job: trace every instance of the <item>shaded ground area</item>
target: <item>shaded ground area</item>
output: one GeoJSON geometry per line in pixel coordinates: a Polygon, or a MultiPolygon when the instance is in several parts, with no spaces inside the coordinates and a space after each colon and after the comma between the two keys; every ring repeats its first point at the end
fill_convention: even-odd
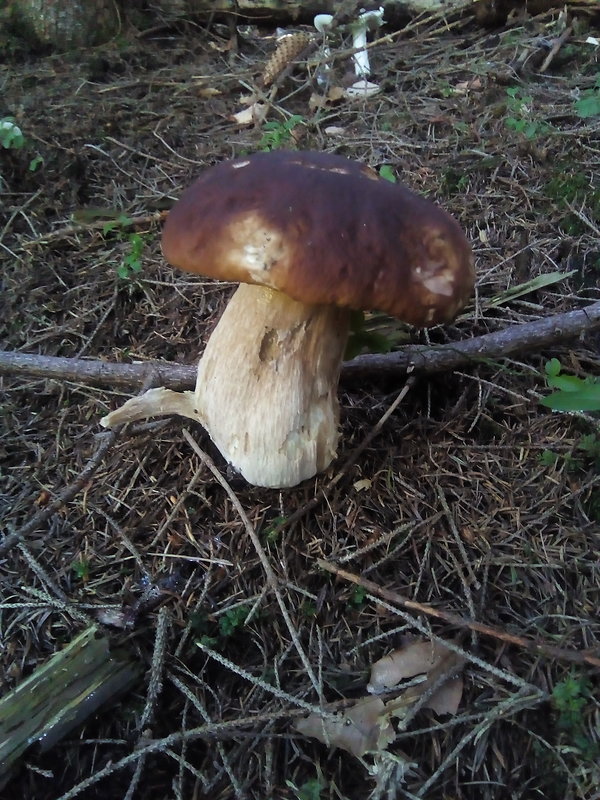
{"type": "MultiPolygon", "coordinates": [[[[334,487],[328,481],[372,430],[402,387],[402,381],[343,386],[341,453],[329,473],[292,491],[258,490],[227,476],[276,573],[296,637],[290,633],[237,507],[182,434],[182,426],[228,472],[202,430],[177,418],[141,425],[120,436],[81,493],[6,555],[1,562],[0,679],[4,694],[91,621],[112,619],[111,637],[144,665],[145,679],[119,704],[96,716],[47,754],[32,753],[6,792],[25,797],[295,798],[427,797],[432,798],[590,798],[597,795],[600,710],[594,669],[471,633],[461,641],[469,656],[459,714],[448,718],[423,709],[386,753],[364,757],[373,774],[353,756],[298,734],[292,724],[310,706],[364,695],[371,664],[410,637],[436,635],[455,642],[459,629],[431,616],[411,614],[317,568],[319,557],[413,600],[576,652],[599,649],[600,441],[597,416],[555,414],[542,407],[545,362],[553,356],[574,376],[598,375],[600,338],[594,333],[568,345],[417,382],[388,422],[334,487]],[[320,504],[288,523],[323,488],[320,504]],[[142,747],[172,734],[177,736],[136,758],[142,747]]],[[[598,55],[582,19],[542,73],[550,44],[563,30],[551,14],[484,31],[469,20],[419,22],[372,52],[373,76],[382,92],[366,101],[312,100],[315,66],[300,65],[281,78],[265,123],[240,127],[229,118],[245,106],[274,47],[271,29],[245,29],[238,54],[230,51],[227,28],[183,23],[125,37],[91,53],[23,59],[1,68],[5,107],[26,135],[26,147],[0,150],[2,295],[1,335],[4,349],[121,361],[162,359],[194,364],[231,292],[231,287],[174,273],[160,257],[161,215],[202,168],[228,157],[276,146],[326,150],[359,159],[439,201],[461,221],[475,249],[478,280],[475,300],[454,325],[424,333],[375,316],[367,323],[396,342],[452,342],[600,300],[599,117],[584,110],[597,96],[598,55]],[[556,271],[570,274],[524,294],[505,294],[518,285],[556,271]]],[[[4,378],[3,382],[0,504],[6,529],[17,530],[60,489],[75,480],[103,438],[97,420],[126,396],[71,383],[4,378]]],[[[343,87],[349,62],[338,60],[331,84],[343,87]]]]}

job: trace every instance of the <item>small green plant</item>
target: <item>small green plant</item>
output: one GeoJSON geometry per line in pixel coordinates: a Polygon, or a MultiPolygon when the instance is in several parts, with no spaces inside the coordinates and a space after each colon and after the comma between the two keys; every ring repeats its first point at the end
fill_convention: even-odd
{"type": "Polygon", "coordinates": [[[191,614],[189,620],[190,625],[194,633],[198,638],[201,644],[212,649],[218,644],[218,637],[211,635],[211,631],[215,624],[209,620],[207,613],[202,609],[191,614]]]}
{"type": "Polygon", "coordinates": [[[144,246],[144,239],[140,234],[134,233],[130,233],[127,237],[129,245],[129,251],[123,258],[116,270],[118,277],[124,280],[130,280],[135,274],[139,274],[142,270],[142,263],[141,258],[144,246]]]}
{"type": "Polygon", "coordinates": [[[317,614],[317,610],[316,606],[313,601],[307,600],[303,600],[299,608],[301,615],[308,619],[314,618],[317,614]]]}
{"type": "Polygon", "coordinates": [[[527,139],[533,139],[541,135],[547,134],[553,131],[553,127],[549,123],[535,118],[533,110],[533,97],[529,95],[525,95],[520,87],[514,87],[506,88],[507,99],[506,104],[507,111],[510,115],[505,119],[505,123],[508,128],[523,136],[527,139]]]}
{"type": "Polygon", "coordinates": [[[365,318],[363,312],[359,311],[350,311],[350,329],[345,351],[344,355],[344,359],[349,360],[355,357],[364,351],[374,353],[387,353],[391,351],[393,344],[387,336],[376,331],[368,330],[365,326],[365,318]]]}
{"type": "Polygon", "coordinates": [[[286,780],[286,784],[293,792],[297,800],[321,800],[322,793],[328,787],[321,775],[319,776],[304,782],[301,786],[297,786],[291,780],[286,780]]]}
{"type": "Polygon", "coordinates": [[[304,123],[304,118],[300,115],[294,114],[283,122],[275,121],[266,122],[263,127],[263,134],[259,144],[260,149],[264,151],[276,150],[289,145],[293,142],[293,133],[296,126],[304,123]]]}
{"type": "Polygon", "coordinates": [[[90,562],[86,559],[82,558],[71,563],[71,568],[77,579],[85,583],[89,580],[90,572],[90,562]]]}
{"type": "Polygon", "coordinates": [[[548,386],[556,391],[541,400],[542,405],[556,411],[600,411],[600,380],[590,376],[583,378],[562,374],[562,365],[558,359],[552,358],[545,365],[545,375],[548,386]]]}
{"type": "Polygon", "coordinates": [[[118,229],[118,238],[127,243],[127,251],[120,262],[116,267],[116,273],[119,278],[126,281],[130,280],[136,275],[142,272],[142,256],[145,243],[143,235],[133,232],[125,234],[119,230],[129,225],[131,221],[126,215],[120,214],[118,217],[105,223],[102,230],[105,235],[113,230],[118,229]]]}
{"type": "Polygon", "coordinates": [[[600,489],[592,489],[587,497],[583,501],[583,507],[585,512],[589,519],[596,523],[600,523],[600,489]]]}
{"type": "Polygon", "coordinates": [[[392,167],[387,164],[383,164],[379,169],[379,176],[392,183],[396,183],[397,180],[392,167]]]}
{"type": "Polygon", "coordinates": [[[540,455],[539,458],[540,463],[544,466],[550,467],[554,467],[558,465],[560,458],[559,454],[545,448],[540,455]]]}
{"type": "Polygon", "coordinates": [[[19,149],[24,147],[26,143],[26,139],[21,130],[16,124],[14,118],[10,117],[5,117],[0,120],[0,145],[5,149],[19,149]]]}
{"type": "Polygon", "coordinates": [[[443,82],[440,86],[439,90],[442,97],[447,98],[454,96],[456,93],[456,89],[447,82],[443,82]]]}
{"type": "Polygon", "coordinates": [[[585,677],[572,672],[567,678],[555,685],[552,694],[552,702],[556,715],[556,727],[567,745],[576,749],[584,760],[593,760],[600,756],[600,747],[586,736],[583,713],[591,698],[591,685],[589,680],[585,677]]]}
{"type": "Polygon", "coordinates": [[[600,74],[599,74],[592,89],[586,90],[582,92],[580,97],[574,104],[575,113],[581,118],[588,118],[600,116],[600,74]]]}
{"type": "Polygon", "coordinates": [[[354,588],[351,595],[350,600],[351,605],[358,608],[363,606],[365,602],[367,591],[363,586],[356,585],[354,588]]]}
{"type": "Polygon", "coordinates": [[[451,195],[464,192],[467,188],[469,184],[470,176],[451,167],[447,167],[442,171],[441,178],[441,188],[444,193],[448,195],[451,195]]]}
{"type": "Polygon", "coordinates": [[[584,223],[574,214],[570,212],[569,207],[576,206],[587,213],[590,218],[594,219],[600,217],[600,189],[594,188],[591,180],[584,174],[580,172],[574,172],[568,168],[559,165],[554,177],[546,184],[545,191],[547,195],[560,208],[566,210],[561,222],[561,226],[569,235],[578,235],[588,229],[584,223]]]}
{"type": "Polygon", "coordinates": [[[28,170],[31,172],[37,171],[39,167],[43,165],[44,161],[43,157],[38,154],[31,159],[28,166],[28,170]]]}
{"type": "Polygon", "coordinates": [[[226,612],[220,617],[218,622],[220,635],[224,637],[228,637],[235,633],[240,628],[243,626],[248,616],[250,609],[248,605],[242,605],[231,609],[226,612]]]}
{"type": "Polygon", "coordinates": [[[286,518],[282,516],[277,516],[270,521],[267,525],[261,528],[260,532],[261,536],[267,543],[272,544],[276,543],[278,541],[281,532],[279,528],[286,520],[286,518]]]}
{"type": "Polygon", "coordinates": [[[572,452],[568,452],[561,455],[553,451],[546,449],[541,452],[539,459],[541,464],[548,467],[557,467],[563,464],[566,470],[571,473],[590,468],[600,471],[600,440],[594,433],[583,436],[575,445],[572,452]]]}

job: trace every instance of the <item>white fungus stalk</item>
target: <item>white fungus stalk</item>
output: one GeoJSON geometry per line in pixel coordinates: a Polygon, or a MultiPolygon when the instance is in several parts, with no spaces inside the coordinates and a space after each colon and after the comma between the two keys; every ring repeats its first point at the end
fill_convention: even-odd
{"type": "Polygon", "coordinates": [[[100,420],[105,427],[154,416],[174,413],[194,419],[202,424],[223,456],[251,484],[266,487],[291,487],[327,468],[337,452],[339,408],[336,395],[340,369],[348,331],[348,311],[334,307],[304,305],[271,288],[242,284],[233,296],[214,331],[199,364],[195,392],[177,392],[163,388],[151,389],[100,420]]]}
{"type": "Polygon", "coordinates": [[[367,42],[367,34],[369,30],[375,29],[383,24],[383,16],[384,10],[381,6],[379,9],[365,12],[359,15],[356,21],[349,26],[353,39],[353,47],[356,51],[353,56],[355,69],[355,73],[358,77],[366,80],[369,76],[371,72],[368,51],[366,50],[367,42]]]}
{"type": "Polygon", "coordinates": [[[319,51],[319,59],[326,63],[319,65],[316,71],[315,77],[318,86],[325,87],[329,85],[331,68],[327,60],[330,56],[330,49],[327,43],[327,35],[333,22],[333,16],[329,14],[319,14],[314,17],[313,24],[318,33],[322,34],[324,42],[319,51]]]}

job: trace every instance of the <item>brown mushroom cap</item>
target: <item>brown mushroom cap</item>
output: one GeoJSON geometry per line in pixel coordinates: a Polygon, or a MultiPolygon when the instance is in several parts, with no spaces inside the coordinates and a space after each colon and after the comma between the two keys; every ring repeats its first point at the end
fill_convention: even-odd
{"type": "Polygon", "coordinates": [[[450,320],[465,305],[473,289],[474,275],[471,249],[457,222],[438,206],[401,185],[386,181],[368,166],[328,153],[271,151],[227,161],[210,168],[186,190],[170,212],[163,231],[162,248],[168,262],[185,270],[224,280],[266,285],[306,304],[381,310],[417,326],[427,326],[450,320]]]}

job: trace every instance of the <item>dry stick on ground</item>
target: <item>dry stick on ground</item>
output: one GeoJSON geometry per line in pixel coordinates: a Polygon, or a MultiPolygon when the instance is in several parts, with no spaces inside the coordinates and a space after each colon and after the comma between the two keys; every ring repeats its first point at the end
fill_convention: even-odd
{"type": "Polygon", "coordinates": [[[66,238],[92,230],[102,230],[108,225],[113,226],[116,221],[116,227],[123,228],[128,228],[156,223],[164,221],[169,211],[161,211],[129,218],[125,213],[121,219],[104,218],[93,222],[85,223],[77,223],[48,233],[38,238],[29,240],[23,243],[23,249],[28,249],[37,246],[56,242],[66,238]]]}
{"type": "Polygon", "coordinates": [[[542,641],[516,635],[486,624],[464,618],[458,614],[440,609],[408,599],[397,593],[381,587],[377,584],[360,576],[342,569],[331,563],[322,559],[317,559],[317,566],[337,576],[362,587],[374,595],[394,604],[441,619],[451,624],[477,632],[526,649],[533,652],[560,660],[564,660],[576,663],[586,663],[596,667],[600,667],[600,658],[589,652],[563,649],[542,641]]]}
{"type": "MultiPolygon", "coordinates": [[[[600,301],[581,309],[550,316],[528,323],[513,325],[478,337],[441,345],[409,345],[393,353],[363,355],[343,364],[341,379],[349,382],[369,376],[399,376],[413,369],[422,375],[434,374],[468,366],[482,361],[506,357],[520,351],[534,351],[549,347],[600,328],[600,301]]],[[[151,362],[127,364],[113,364],[98,360],[74,359],[6,351],[0,351],[0,375],[15,375],[65,380],[90,385],[118,388],[136,387],[145,382],[150,370],[156,377],[157,384],[176,390],[193,389],[198,367],[164,362],[151,362]]]]}
{"type": "Polygon", "coordinates": [[[279,588],[279,582],[255,531],[239,500],[212,460],[199,446],[188,431],[184,429],[183,436],[196,454],[209,469],[224,489],[237,512],[255,549],[263,567],[270,588],[274,594],[293,642],[319,699],[323,704],[322,689],[315,676],[311,665],[299,639],[298,633],[290,617],[279,588]]]}
{"type": "Polygon", "coordinates": [[[544,61],[539,69],[539,73],[545,73],[565,42],[569,39],[573,31],[572,26],[568,26],[562,33],[562,34],[555,39],[549,52],[544,61]]]}

